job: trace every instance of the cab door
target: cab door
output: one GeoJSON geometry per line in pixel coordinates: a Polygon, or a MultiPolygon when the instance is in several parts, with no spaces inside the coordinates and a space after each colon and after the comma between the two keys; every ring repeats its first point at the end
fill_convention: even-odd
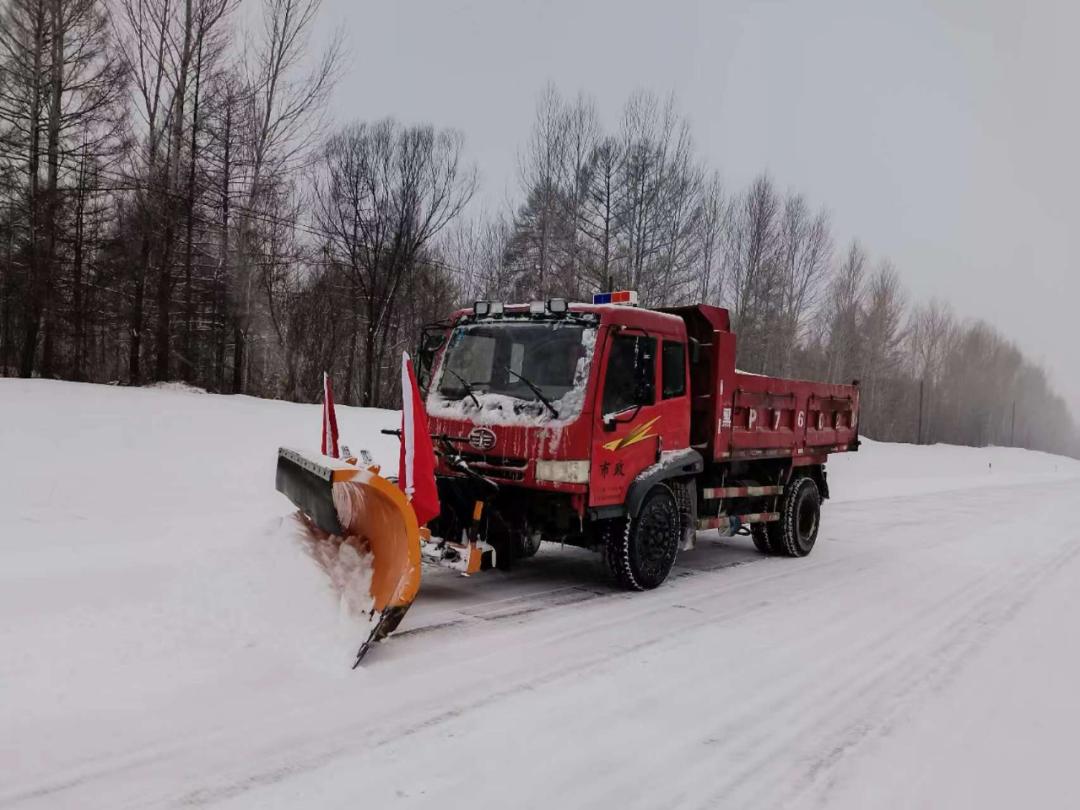
{"type": "Polygon", "coordinates": [[[658,393],[661,418],[657,424],[662,440],[662,450],[667,451],[684,449],[690,446],[691,413],[689,382],[688,347],[686,338],[681,336],[664,335],[659,351],[660,365],[658,393]]]}
{"type": "Polygon", "coordinates": [[[657,461],[662,445],[661,409],[658,394],[660,339],[640,329],[613,329],[607,333],[602,360],[602,380],[594,411],[592,458],[590,484],[590,506],[623,504],[628,486],[640,472],[657,461]]]}

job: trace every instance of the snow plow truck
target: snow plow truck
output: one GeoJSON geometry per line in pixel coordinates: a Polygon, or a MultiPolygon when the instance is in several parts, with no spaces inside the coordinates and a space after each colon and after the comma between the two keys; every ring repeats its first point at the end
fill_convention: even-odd
{"type": "Polygon", "coordinates": [[[482,300],[424,331],[417,358],[436,462],[440,514],[421,528],[401,490],[371,465],[284,449],[279,452],[276,486],[294,502],[312,533],[347,539],[371,557],[372,642],[392,631],[417,594],[422,561],[473,573],[493,567],[507,568],[536,553],[545,540],[577,545],[600,551],[615,584],[629,590],[653,589],[665,582],[679,551],[692,548],[699,530],[715,529],[723,536],[747,533],[762,554],[800,558],[811,552],[818,534],[822,502],[830,496],[825,464],[830,454],[858,450],[859,386],[782,379],[737,370],[735,338],[726,309],[707,305],[653,309],[639,308],[634,291],[597,294],[591,304],[554,299],[517,305],[482,300]]]}

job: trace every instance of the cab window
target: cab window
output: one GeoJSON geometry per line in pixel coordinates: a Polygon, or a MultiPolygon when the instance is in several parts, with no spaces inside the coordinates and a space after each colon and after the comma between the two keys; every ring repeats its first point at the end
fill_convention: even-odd
{"type": "Polygon", "coordinates": [[[686,390],[685,355],[685,344],[665,340],[662,349],[662,397],[666,399],[678,397],[684,395],[686,390]]]}
{"type": "Polygon", "coordinates": [[[609,351],[602,407],[603,414],[613,414],[641,405],[651,405],[655,400],[655,373],[656,339],[642,335],[617,334],[613,337],[609,351]]]}

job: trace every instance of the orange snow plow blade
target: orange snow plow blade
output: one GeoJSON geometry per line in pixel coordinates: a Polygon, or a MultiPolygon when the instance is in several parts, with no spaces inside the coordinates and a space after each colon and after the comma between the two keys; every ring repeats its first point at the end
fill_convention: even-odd
{"type": "Polygon", "coordinates": [[[358,653],[355,668],[372,643],[386,636],[398,626],[417,594],[421,574],[420,532],[414,511],[406,496],[394,483],[379,474],[379,467],[360,465],[314,453],[307,453],[281,448],[278,457],[275,488],[288,497],[301,513],[315,543],[349,544],[364,558],[370,560],[370,614],[374,626],[358,653]]]}

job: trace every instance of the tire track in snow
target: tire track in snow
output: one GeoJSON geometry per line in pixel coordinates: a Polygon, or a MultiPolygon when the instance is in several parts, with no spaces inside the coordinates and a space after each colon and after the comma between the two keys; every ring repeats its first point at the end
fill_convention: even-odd
{"type": "MultiPolygon", "coordinates": [[[[491,707],[504,700],[608,665],[616,660],[639,653],[648,647],[665,642],[701,626],[718,624],[746,617],[747,605],[736,605],[721,616],[713,613],[698,621],[686,622],[658,633],[642,643],[623,647],[605,655],[592,657],[542,674],[534,673],[529,682],[489,691],[477,700],[437,713],[416,724],[377,735],[377,741],[370,747],[379,748],[392,745],[403,739],[449,723],[469,712],[491,707]]],[[[823,584],[806,575],[808,568],[832,567],[851,562],[850,557],[842,560],[822,560],[813,565],[801,565],[798,571],[786,564],[786,570],[766,573],[738,584],[741,590],[759,587],[764,580],[795,578],[801,586],[785,592],[785,602],[771,607],[775,610],[790,611],[793,602],[811,601],[823,591],[836,589],[839,584],[834,578],[823,584]]],[[[984,575],[979,580],[923,609],[921,616],[934,616],[947,609],[955,602],[964,603],[969,592],[977,589],[990,575],[984,575]]],[[[603,634],[604,627],[591,624],[583,630],[560,634],[556,640],[561,644],[574,636],[603,634]]],[[[888,633],[873,640],[864,652],[868,653],[890,643],[894,634],[888,633]]],[[[688,603],[707,601],[716,597],[718,592],[711,590],[691,598],[683,598],[679,602],[688,603]]],[[[923,551],[927,551],[956,541],[947,537],[936,542],[915,544],[923,551]]],[[[835,697],[850,694],[850,683],[842,681],[830,690],[835,697]]],[[[632,622],[636,616],[623,614],[612,619],[607,625],[613,627],[632,622]]],[[[872,690],[882,678],[888,677],[888,672],[878,672],[863,689],[872,690]]],[[[843,574],[845,579],[858,579],[863,572],[857,568],[843,574]]],[[[655,605],[641,608],[644,613],[655,613],[655,605]]],[[[997,599],[997,591],[991,590],[985,599],[997,599]]],[[[477,691],[485,693],[484,684],[477,683],[477,691]]],[[[770,604],[759,606],[767,610],[770,604]]],[[[731,588],[724,595],[731,596],[731,588]]]]}
{"type": "MultiPolygon", "coordinates": [[[[1022,571],[987,573],[921,610],[900,634],[893,627],[859,649],[857,657],[873,657],[890,645],[907,641],[905,651],[878,659],[877,665],[831,681],[828,690],[792,690],[781,707],[796,705],[803,709],[800,721],[785,734],[760,737],[748,747],[763,753],[698,807],[716,806],[718,800],[745,802],[744,806],[770,807],[808,801],[814,806],[825,806],[839,766],[848,755],[872,737],[886,735],[921,694],[938,691],[955,679],[967,661],[1025,606],[1045,579],[1059,574],[1080,552],[1074,537],[1055,553],[1039,559],[1022,571]],[[790,780],[792,758],[800,749],[799,741],[809,736],[818,736],[825,750],[821,755],[799,763],[800,779],[790,780]],[[780,770],[788,779],[762,779],[763,774],[780,770]],[[943,626],[935,626],[936,617],[953,616],[943,626]],[[776,762],[788,763],[777,769],[776,762]]],[[[728,740],[737,738],[738,723],[715,735],[728,740]]]]}
{"type": "MultiPolygon", "coordinates": [[[[437,683],[463,677],[460,668],[472,669],[470,687],[479,698],[464,701],[426,700],[320,728],[317,736],[305,729],[253,751],[250,740],[232,729],[160,747],[178,760],[198,761],[198,754],[219,743],[237,759],[223,774],[210,775],[183,798],[191,804],[214,804],[309,773],[328,764],[376,750],[393,750],[398,743],[442,728],[475,711],[497,711],[500,704],[546,686],[578,680],[648,651],[691,646],[696,633],[709,629],[715,631],[747,619],[760,621],[818,603],[825,592],[854,595],[865,575],[913,554],[927,554],[959,543],[956,537],[943,532],[902,547],[843,544],[843,555],[802,561],[770,560],[734,569],[730,582],[698,571],[674,581],[672,586],[643,595],[614,594],[495,621],[478,620],[456,654],[443,662],[424,655],[457,646],[456,632],[430,635],[437,643],[431,651],[422,646],[429,638],[401,638],[395,657],[372,667],[372,674],[393,677],[420,663],[427,681],[437,683]],[[551,652],[564,663],[532,670],[508,659],[506,650],[490,643],[520,633],[533,634],[511,653],[534,664],[551,652]],[[633,644],[619,637],[633,627],[633,644]],[[580,620],[567,627],[570,609],[580,620]],[[326,744],[329,737],[343,742],[326,744]]],[[[760,784],[761,775],[776,772],[772,764],[797,751],[797,736],[750,735],[764,705],[742,713],[740,721],[720,728],[714,738],[773,745],[770,753],[756,758],[740,780],[733,774],[734,789],[766,797],[777,792],[760,784]]],[[[799,787],[790,801],[820,791],[850,750],[884,727],[859,715],[838,730],[826,722],[830,742],[821,758],[801,763],[799,787]]],[[[845,694],[877,694],[896,683],[885,664],[870,673],[860,672],[818,696],[826,705],[843,707],[845,694]]],[[[922,496],[904,506],[930,511],[935,503],[947,504],[952,514],[965,514],[984,521],[1001,519],[986,514],[987,489],[967,496],[922,496]]],[[[847,509],[839,505],[834,518],[851,533],[861,524],[880,532],[883,519],[892,533],[907,515],[882,514],[881,510],[847,509]]],[[[996,568],[935,606],[938,611],[967,602],[977,589],[991,583],[976,605],[987,605],[1010,588],[995,579],[1002,571],[996,568]]],[[[946,648],[975,624],[996,614],[971,608],[943,644],[946,648]]],[[[102,762],[98,775],[106,780],[125,770],[118,761],[102,762]]],[[[127,803],[134,807],[157,805],[167,798],[144,793],[127,803]]],[[[794,621],[787,632],[805,647],[815,641],[794,621]]],[[[798,677],[780,695],[789,694],[786,706],[801,705],[798,677]]],[[[871,651],[886,647],[894,636],[883,632],[863,645],[871,651]]],[[[823,716],[810,705],[800,728],[814,728],[823,716]]],[[[16,804],[38,793],[22,792],[5,797],[0,804],[16,804]]],[[[915,645],[907,663],[917,670],[922,649],[915,645]]],[[[302,702],[279,719],[302,716],[306,705],[302,702]]],[[[151,764],[127,761],[126,770],[145,771],[151,764]]],[[[901,709],[914,693],[894,699],[892,710],[901,709]]],[[[83,787],[96,777],[92,772],[79,778],[83,787]]],[[[66,791],[53,778],[54,793],[66,791]]],[[[690,760],[687,772],[694,773],[696,763],[690,760]]],[[[1014,501],[1022,490],[1009,489],[1014,501]]],[[[1000,625],[989,622],[987,635],[1000,625]]],[[[915,523],[925,529],[925,517],[915,523]]]]}
{"type": "MultiPolygon", "coordinates": [[[[670,794],[684,781],[695,783],[710,778],[714,780],[724,778],[711,775],[717,759],[738,761],[738,751],[745,749],[763,752],[726,783],[728,787],[718,795],[729,801],[734,788],[750,783],[766,774],[784,751],[776,741],[788,739],[766,723],[766,728],[759,734],[754,727],[763,719],[797,706],[808,716],[799,726],[800,734],[811,733],[852,698],[852,685],[867,679],[865,671],[847,678],[826,672],[805,672],[786,691],[765,693],[740,706],[741,712],[723,726],[711,730],[700,739],[661,759],[662,764],[637,776],[634,783],[664,785],[666,793],[641,802],[640,792],[628,806],[650,806],[656,803],[677,804],[670,794]],[[721,744],[720,753],[702,758],[698,746],[721,744]],[[805,691],[807,681],[824,685],[822,689],[805,691]],[[672,780],[672,762],[678,777],[672,780]],[[732,748],[722,748],[733,740],[732,748]],[[695,768],[700,778],[695,779],[695,768]]],[[[991,575],[985,575],[925,607],[919,618],[928,618],[957,604],[963,605],[982,592],[975,600],[978,604],[997,597],[994,583],[986,587],[991,575]]],[[[818,645],[830,630],[827,626],[820,633],[802,638],[800,644],[792,644],[785,637],[775,641],[786,649],[798,650],[787,657],[801,660],[804,647],[818,645]]],[[[848,657],[863,657],[891,643],[896,631],[891,628],[873,639],[848,657]]],[[[893,667],[893,659],[886,659],[877,671],[872,671],[863,691],[873,691],[882,678],[888,676],[893,667]]],[[[739,798],[734,806],[773,806],[767,803],[757,804],[757,798],[735,794],[739,798]]],[[[765,611],[788,612],[792,604],[765,605],[765,611]]],[[[657,699],[656,695],[638,695],[641,700],[657,699]]],[[[587,774],[579,774],[577,778],[587,779],[587,774]]]]}

